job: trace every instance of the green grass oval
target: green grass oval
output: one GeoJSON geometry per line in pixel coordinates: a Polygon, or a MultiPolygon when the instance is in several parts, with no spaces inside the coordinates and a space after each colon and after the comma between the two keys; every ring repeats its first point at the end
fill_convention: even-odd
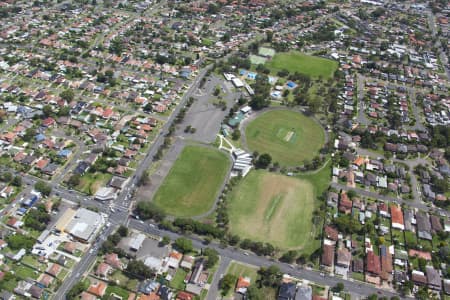
{"type": "Polygon", "coordinates": [[[154,203],[163,210],[167,214],[179,217],[191,217],[200,215],[207,212],[211,208],[228,171],[230,162],[227,156],[222,152],[211,148],[200,146],[186,146],[181,153],[175,162],[164,181],[153,198],[154,203]]]}
{"type": "Polygon", "coordinates": [[[260,153],[269,153],[272,157],[272,161],[280,163],[280,165],[289,166],[298,165],[302,164],[305,159],[310,160],[317,155],[324,142],[324,133],[323,128],[312,119],[297,112],[286,110],[276,110],[263,113],[248,124],[245,130],[245,135],[248,148],[252,151],[257,151],[260,153]]]}

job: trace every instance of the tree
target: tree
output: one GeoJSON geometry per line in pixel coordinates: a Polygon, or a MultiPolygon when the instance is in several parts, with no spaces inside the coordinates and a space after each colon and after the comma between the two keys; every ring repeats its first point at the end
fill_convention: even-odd
{"type": "Polygon", "coordinates": [[[83,280],[76,283],[68,292],[65,297],[66,297],[67,300],[72,300],[77,299],[78,295],[79,295],[85,290],[89,287],[88,282],[83,280]]]}
{"type": "Polygon", "coordinates": [[[280,257],[280,261],[288,263],[292,263],[295,259],[297,255],[297,251],[293,250],[290,250],[285,253],[280,257]]]}
{"type": "Polygon", "coordinates": [[[161,241],[160,242],[161,246],[165,246],[169,244],[170,244],[171,241],[170,237],[166,236],[163,236],[161,241]]]}
{"type": "Polygon", "coordinates": [[[174,244],[174,247],[184,254],[189,252],[193,251],[193,247],[192,242],[191,240],[183,237],[181,237],[177,239],[174,244]]]}
{"type": "Polygon", "coordinates": [[[62,92],[61,92],[59,96],[64,100],[68,102],[71,102],[74,98],[74,93],[72,89],[67,89],[62,92]]]}
{"type": "Polygon", "coordinates": [[[47,105],[43,106],[42,110],[44,117],[48,117],[53,113],[53,109],[50,105],[47,105]]]}
{"type": "Polygon", "coordinates": [[[138,278],[144,278],[146,279],[152,277],[154,272],[149,267],[145,265],[143,261],[133,259],[129,261],[127,266],[126,271],[138,278]]]}
{"type": "Polygon", "coordinates": [[[219,284],[220,288],[223,291],[221,292],[223,296],[227,295],[230,290],[234,287],[237,280],[236,276],[232,274],[226,274],[221,280],[219,284]]]}
{"type": "Polygon", "coordinates": [[[35,129],[33,128],[27,128],[25,131],[25,133],[23,137],[23,140],[27,142],[29,142],[35,137],[37,133],[35,129]]]}
{"type": "Polygon", "coordinates": [[[141,201],[140,203],[139,201],[136,207],[136,212],[139,217],[144,220],[152,219],[158,222],[162,221],[165,217],[165,215],[160,208],[156,207],[152,202],[145,201],[141,201]]]}
{"type": "Polygon", "coordinates": [[[266,32],[266,41],[269,43],[271,43],[273,38],[273,31],[269,30],[266,32]]]}
{"type": "Polygon", "coordinates": [[[42,181],[38,181],[34,186],[35,190],[36,190],[41,193],[41,194],[45,196],[49,196],[52,190],[52,187],[44,182],[42,181]]]}
{"type": "Polygon", "coordinates": [[[251,285],[251,286],[247,288],[247,292],[246,295],[249,300],[258,300],[266,298],[262,290],[257,288],[255,285],[251,285]]]}
{"type": "Polygon", "coordinates": [[[205,248],[203,252],[204,256],[208,257],[205,265],[206,269],[210,269],[211,268],[217,263],[219,259],[219,255],[217,251],[214,249],[209,248],[205,248]]]}
{"type": "Polygon", "coordinates": [[[15,176],[12,181],[11,183],[13,186],[20,187],[22,184],[22,178],[19,176],[15,176]]]}
{"type": "Polygon", "coordinates": [[[280,270],[278,266],[273,265],[267,268],[263,267],[259,270],[258,269],[258,273],[260,276],[258,282],[260,288],[265,287],[278,287],[278,286],[281,281],[282,275],[280,270]]]}
{"type": "Polygon", "coordinates": [[[234,140],[238,140],[241,136],[241,133],[239,129],[237,128],[233,131],[232,135],[232,139],[234,140]]]}
{"type": "Polygon", "coordinates": [[[17,233],[14,235],[10,235],[6,238],[7,244],[8,242],[8,247],[14,250],[19,250],[23,248],[27,250],[30,250],[33,246],[35,242],[35,240],[34,239],[29,237],[22,234],[17,233]]]}
{"type": "Polygon", "coordinates": [[[343,283],[342,282],[338,282],[333,288],[333,291],[337,293],[339,293],[343,291],[344,289],[345,288],[343,283]]]}
{"type": "Polygon", "coordinates": [[[69,179],[67,183],[69,187],[74,187],[79,185],[81,180],[81,175],[79,174],[73,174],[69,179]]]}
{"type": "Polygon", "coordinates": [[[122,237],[124,237],[128,236],[128,228],[122,225],[120,225],[119,229],[118,227],[117,233],[122,237]]]}
{"type": "Polygon", "coordinates": [[[6,173],[2,173],[0,177],[0,180],[4,182],[10,182],[12,179],[13,178],[11,173],[9,172],[4,172],[6,173]]]}
{"type": "Polygon", "coordinates": [[[262,169],[266,169],[270,164],[272,160],[272,158],[269,154],[265,153],[261,155],[260,155],[257,160],[256,163],[256,167],[262,169]]]}

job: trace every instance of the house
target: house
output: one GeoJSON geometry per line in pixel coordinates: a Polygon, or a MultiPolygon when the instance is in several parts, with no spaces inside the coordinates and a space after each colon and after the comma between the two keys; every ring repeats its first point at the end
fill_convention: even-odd
{"type": "Polygon", "coordinates": [[[440,291],[442,288],[442,281],[438,271],[431,266],[426,266],[426,275],[428,283],[428,287],[432,289],[440,291]]]}
{"type": "Polygon", "coordinates": [[[414,270],[413,270],[411,274],[411,280],[412,280],[414,284],[424,286],[427,284],[427,279],[424,273],[420,271],[414,270]]]}
{"type": "Polygon", "coordinates": [[[87,291],[92,294],[98,297],[103,297],[105,293],[107,286],[108,285],[104,282],[102,281],[98,281],[90,285],[87,291]]]}
{"type": "Polygon", "coordinates": [[[56,121],[51,117],[49,117],[43,120],[42,121],[42,126],[46,127],[50,127],[56,124],[56,121]]]}
{"type": "Polygon", "coordinates": [[[191,294],[187,292],[183,291],[182,291],[177,294],[176,300],[192,300],[194,299],[194,295],[191,294]]]}
{"type": "Polygon", "coordinates": [[[47,274],[42,274],[40,280],[38,282],[45,287],[48,288],[53,281],[54,279],[53,277],[47,274]]]}
{"type": "Polygon", "coordinates": [[[297,292],[295,298],[295,300],[312,300],[312,287],[308,285],[302,285],[298,287],[297,292]]]}
{"type": "Polygon", "coordinates": [[[73,242],[66,242],[64,245],[64,251],[70,254],[73,254],[75,252],[76,248],[76,244],[73,242]]]}
{"type": "Polygon", "coordinates": [[[181,260],[183,256],[182,254],[176,251],[172,251],[169,255],[168,261],[167,262],[167,266],[168,264],[169,268],[177,269],[179,266],[181,260]]]}
{"type": "Polygon", "coordinates": [[[408,253],[408,256],[411,257],[416,257],[424,259],[428,261],[430,261],[432,260],[430,252],[420,251],[421,250],[410,249],[408,253]]]}
{"type": "Polygon", "coordinates": [[[329,192],[328,194],[327,201],[327,205],[332,207],[336,207],[338,202],[339,196],[337,193],[333,192],[329,192]]]}
{"type": "Polygon", "coordinates": [[[95,276],[96,275],[102,278],[107,278],[109,273],[110,273],[112,269],[111,266],[106,263],[102,262],[98,265],[98,266],[95,272],[95,276]]]}
{"type": "Polygon", "coordinates": [[[430,217],[432,231],[434,232],[438,232],[443,231],[443,229],[440,218],[438,216],[432,215],[430,217]]]}
{"type": "Polygon", "coordinates": [[[337,241],[338,239],[338,232],[335,228],[330,226],[326,226],[324,229],[324,233],[326,238],[331,240],[333,241],[337,241]]]}
{"type": "Polygon", "coordinates": [[[337,255],[336,266],[339,266],[345,268],[349,268],[351,261],[351,252],[346,248],[340,248],[339,250],[338,248],[337,255]]]}
{"type": "Polygon", "coordinates": [[[38,285],[33,285],[28,291],[31,295],[33,298],[37,299],[41,299],[42,295],[44,291],[44,289],[40,287],[36,286],[38,285]]]}
{"type": "Polygon", "coordinates": [[[417,230],[419,238],[425,239],[428,240],[432,240],[431,230],[431,226],[429,218],[427,213],[423,212],[419,212],[416,214],[416,218],[417,230]]]}
{"type": "Polygon", "coordinates": [[[291,282],[287,283],[286,282],[281,284],[278,295],[278,300],[293,300],[295,299],[296,289],[296,284],[291,282]]]}
{"type": "Polygon", "coordinates": [[[110,253],[105,255],[105,262],[109,265],[117,269],[122,269],[123,265],[120,259],[117,254],[118,253],[110,253]]]}
{"type": "Polygon", "coordinates": [[[321,264],[326,267],[332,267],[334,259],[335,244],[329,244],[324,242],[322,255],[321,258],[321,264]]]}
{"type": "Polygon", "coordinates": [[[402,211],[400,206],[393,204],[390,205],[391,215],[391,219],[392,227],[400,230],[404,230],[405,229],[402,211]]]}
{"type": "Polygon", "coordinates": [[[47,268],[46,273],[54,277],[58,277],[57,276],[61,270],[61,266],[55,263],[52,264],[47,268]]]}
{"type": "Polygon", "coordinates": [[[97,297],[91,294],[90,294],[85,291],[83,291],[80,296],[80,300],[97,300],[97,297]]]}
{"type": "Polygon", "coordinates": [[[251,283],[251,279],[249,277],[245,277],[239,276],[238,280],[237,281],[235,291],[238,293],[242,294],[246,294],[247,290],[251,283]]]}
{"type": "Polygon", "coordinates": [[[0,293],[0,299],[3,300],[12,300],[16,298],[13,294],[5,290],[2,290],[0,293]]]}
{"type": "Polygon", "coordinates": [[[14,188],[11,186],[5,186],[0,192],[0,197],[5,198],[7,198],[11,196],[14,192],[14,188]]]}
{"type": "Polygon", "coordinates": [[[346,192],[343,191],[341,194],[341,198],[339,204],[339,211],[346,214],[350,214],[351,212],[352,206],[352,202],[348,197],[346,193],[346,192]]]}
{"type": "Polygon", "coordinates": [[[164,286],[161,286],[157,293],[160,298],[164,300],[169,300],[173,298],[173,293],[169,287],[162,285],[164,286]]]}
{"type": "Polygon", "coordinates": [[[192,274],[189,280],[190,283],[195,284],[199,284],[201,275],[204,269],[204,261],[203,259],[199,259],[195,265],[194,270],[193,268],[192,274]]]}
{"type": "Polygon", "coordinates": [[[194,256],[184,255],[180,265],[180,267],[191,270],[194,262],[194,256]]]}
{"type": "Polygon", "coordinates": [[[392,258],[392,254],[390,252],[389,248],[384,245],[380,245],[381,268],[382,272],[381,276],[383,280],[388,280],[389,278],[389,274],[391,274],[393,270],[392,258]]]}
{"type": "Polygon", "coordinates": [[[372,251],[368,251],[366,257],[366,268],[367,272],[374,276],[379,276],[381,273],[380,257],[377,255],[372,251]]]}
{"type": "Polygon", "coordinates": [[[352,270],[353,272],[362,273],[364,272],[364,261],[361,259],[354,259],[352,262],[352,270]]]}

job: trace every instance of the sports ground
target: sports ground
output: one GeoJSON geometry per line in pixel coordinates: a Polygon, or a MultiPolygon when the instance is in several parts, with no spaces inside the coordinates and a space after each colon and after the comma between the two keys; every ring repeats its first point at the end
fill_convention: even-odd
{"type": "Polygon", "coordinates": [[[274,110],[262,114],[248,124],[245,130],[245,136],[248,148],[252,151],[257,151],[260,153],[269,153],[272,157],[272,162],[277,162],[281,165],[287,166],[298,165],[302,164],[305,159],[311,159],[318,154],[318,152],[324,143],[324,132],[321,126],[312,119],[297,112],[286,110],[274,110]]]}
{"type": "Polygon", "coordinates": [[[273,74],[275,74],[283,69],[287,70],[291,73],[299,72],[299,73],[310,76],[314,78],[321,76],[325,79],[331,78],[338,66],[338,63],[335,61],[319,57],[303,54],[299,52],[292,51],[285,53],[278,53],[274,55],[272,59],[266,62],[265,66],[269,68],[273,74]]]}
{"type": "Polygon", "coordinates": [[[316,172],[295,177],[291,177],[262,170],[253,170],[233,189],[229,199],[229,216],[231,233],[256,241],[269,242],[282,249],[298,249],[306,254],[310,254],[320,247],[320,241],[315,239],[319,229],[312,223],[313,212],[317,204],[316,199],[328,187],[330,176],[330,161],[323,168],[316,172]]]}
{"type": "Polygon", "coordinates": [[[293,248],[301,248],[311,239],[312,225],[311,218],[314,207],[314,190],[312,185],[307,181],[259,170],[250,172],[233,192],[229,203],[229,215],[231,227],[231,232],[245,238],[249,238],[256,241],[270,242],[274,245],[284,249],[293,248]]]}
{"type": "Polygon", "coordinates": [[[230,162],[225,154],[217,150],[201,146],[186,146],[172,167],[169,173],[153,198],[154,203],[163,210],[167,214],[179,217],[192,217],[205,213],[211,208],[228,171],[230,162]]]}

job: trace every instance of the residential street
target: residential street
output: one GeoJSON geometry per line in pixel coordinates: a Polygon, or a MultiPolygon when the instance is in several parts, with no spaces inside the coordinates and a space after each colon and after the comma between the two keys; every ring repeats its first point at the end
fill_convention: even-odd
{"type": "MultiPolygon", "coordinates": [[[[320,272],[310,269],[305,269],[276,261],[268,258],[254,255],[253,254],[245,255],[243,250],[237,249],[230,247],[222,248],[216,243],[211,243],[207,245],[203,245],[203,240],[194,236],[188,236],[193,242],[193,246],[198,249],[208,247],[212,248],[218,251],[222,259],[227,258],[235,261],[260,267],[267,267],[271,265],[277,265],[283,273],[289,274],[298,278],[308,280],[312,282],[333,287],[339,282],[343,282],[347,291],[353,294],[361,296],[368,296],[372,294],[377,294],[388,297],[398,296],[397,293],[381,290],[372,285],[366,283],[340,279],[336,277],[332,277],[325,274],[322,276],[320,272]]],[[[172,232],[162,230],[149,226],[148,223],[142,223],[138,220],[130,219],[129,226],[131,228],[151,234],[162,236],[167,236],[174,240],[182,236],[172,232]]],[[[215,293],[211,292],[208,296],[208,300],[215,300],[218,298],[214,298],[215,293]]],[[[220,276],[220,272],[216,273],[220,276]]]]}

